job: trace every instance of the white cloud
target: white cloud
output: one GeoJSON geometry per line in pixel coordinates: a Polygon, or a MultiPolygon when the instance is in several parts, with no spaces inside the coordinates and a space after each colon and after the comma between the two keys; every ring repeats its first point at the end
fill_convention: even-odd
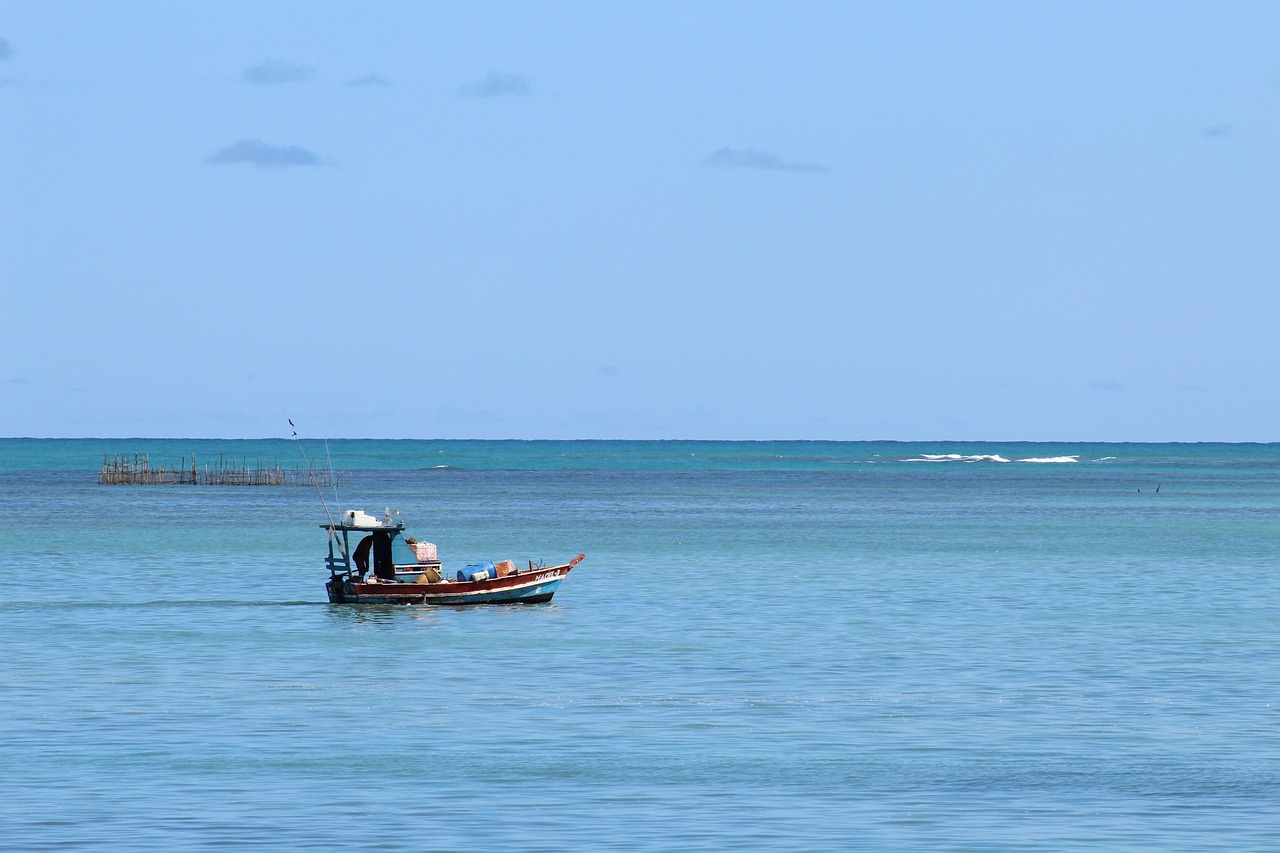
{"type": "Polygon", "coordinates": [[[265,169],[282,169],[297,166],[311,166],[320,164],[320,159],[311,151],[300,146],[292,145],[282,146],[269,144],[257,139],[244,139],[219,150],[205,161],[208,165],[230,165],[243,164],[265,169]]]}
{"type": "Polygon", "coordinates": [[[459,88],[459,96],[478,97],[522,96],[531,94],[532,90],[529,80],[524,76],[506,73],[492,72],[482,80],[465,84],[459,88]]]}
{"type": "Polygon", "coordinates": [[[244,81],[257,85],[271,85],[309,81],[315,77],[315,70],[304,65],[275,60],[268,60],[246,69],[242,74],[244,81]]]}
{"type": "Polygon", "coordinates": [[[362,88],[373,87],[389,87],[393,84],[375,72],[347,81],[344,85],[348,87],[362,88]]]}
{"type": "Polygon", "coordinates": [[[823,165],[786,161],[774,154],[748,149],[721,148],[704,159],[704,165],[726,168],[749,169],[800,172],[824,172],[831,171],[823,165]]]}

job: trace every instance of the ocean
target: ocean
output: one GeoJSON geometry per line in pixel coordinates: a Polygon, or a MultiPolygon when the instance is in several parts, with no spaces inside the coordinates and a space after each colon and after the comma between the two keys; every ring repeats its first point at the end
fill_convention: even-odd
{"type": "Polygon", "coordinates": [[[730,850],[1280,850],[1280,445],[777,442],[256,441],[0,439],[0,788],[0,846],[13,850],[725,851],[730,850]],[[549,605],[447,608],[329,605],[324,594],[325,509],[399,510],[410,534],[437,544],[446,569],[487,558],[559,562],[586,553],[549,605]],[[158,462],[239,460],[293,468],[307,460],[342,473],[338,491],[300,486],[98,485],[103,458],[140,453],[158,462]]]}

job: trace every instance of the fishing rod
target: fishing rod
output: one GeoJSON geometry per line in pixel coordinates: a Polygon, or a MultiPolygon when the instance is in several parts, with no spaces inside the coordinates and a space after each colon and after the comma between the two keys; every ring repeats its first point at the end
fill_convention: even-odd
{"type": "Polygon", "coordinates": [[[324,444],[335,504],[335,508],[341,513],[341,506],[338,494],[338,479],[334,471],[330,452],[327,437],[324,440],[324,444]]]}
{"type": "MultiPolygon", "coordinates": [[[[326,501],[318,479],[311,476],[312,470],[310,463],[293,421],[287,418],[289,424],[293,431],[292,435],[298,445],[308,471],[309,477],[315,486],[330,525],[331,537],[336,526],[326,501]]],[[[335,507],[341,509],[338,505],[336,479],[333,475],[331,459],[330,457],[330,478],[335,479],[334,486],[335,507]]],[[[328,452],[327,440],[325,441],[326,453],[328,452]]]]}

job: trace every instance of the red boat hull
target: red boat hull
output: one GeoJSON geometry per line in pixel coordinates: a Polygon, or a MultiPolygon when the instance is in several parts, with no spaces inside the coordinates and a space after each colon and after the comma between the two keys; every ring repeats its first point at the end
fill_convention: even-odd
{"type": "Polygon", "coordinates": [[[390,581],[364,582],[357,579],[334,576],[326,584],[329,600],[333,603],[420,604],[451,605],[488,604],[528,604],[549,602],[563,579],[585,556],[580,555],[567,564],[522,570],[501,577],[471,581],[441,581],[433,583],[394,582],[390,581]]]}

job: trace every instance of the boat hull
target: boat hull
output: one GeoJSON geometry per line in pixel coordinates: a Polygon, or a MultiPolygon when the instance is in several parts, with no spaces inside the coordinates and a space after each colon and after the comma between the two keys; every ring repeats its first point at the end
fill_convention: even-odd
{"type": "Polygon", "coordinates": [[[489,604],[532,604],[549,602],[563,579],[576,564],[577,560],[568,564],[523,571],[502,577],[478,581],[438,582],[434,583],[366,582],[334,575],[326,584],[329,601],[333,603],[456,605],[489,604]]]}

